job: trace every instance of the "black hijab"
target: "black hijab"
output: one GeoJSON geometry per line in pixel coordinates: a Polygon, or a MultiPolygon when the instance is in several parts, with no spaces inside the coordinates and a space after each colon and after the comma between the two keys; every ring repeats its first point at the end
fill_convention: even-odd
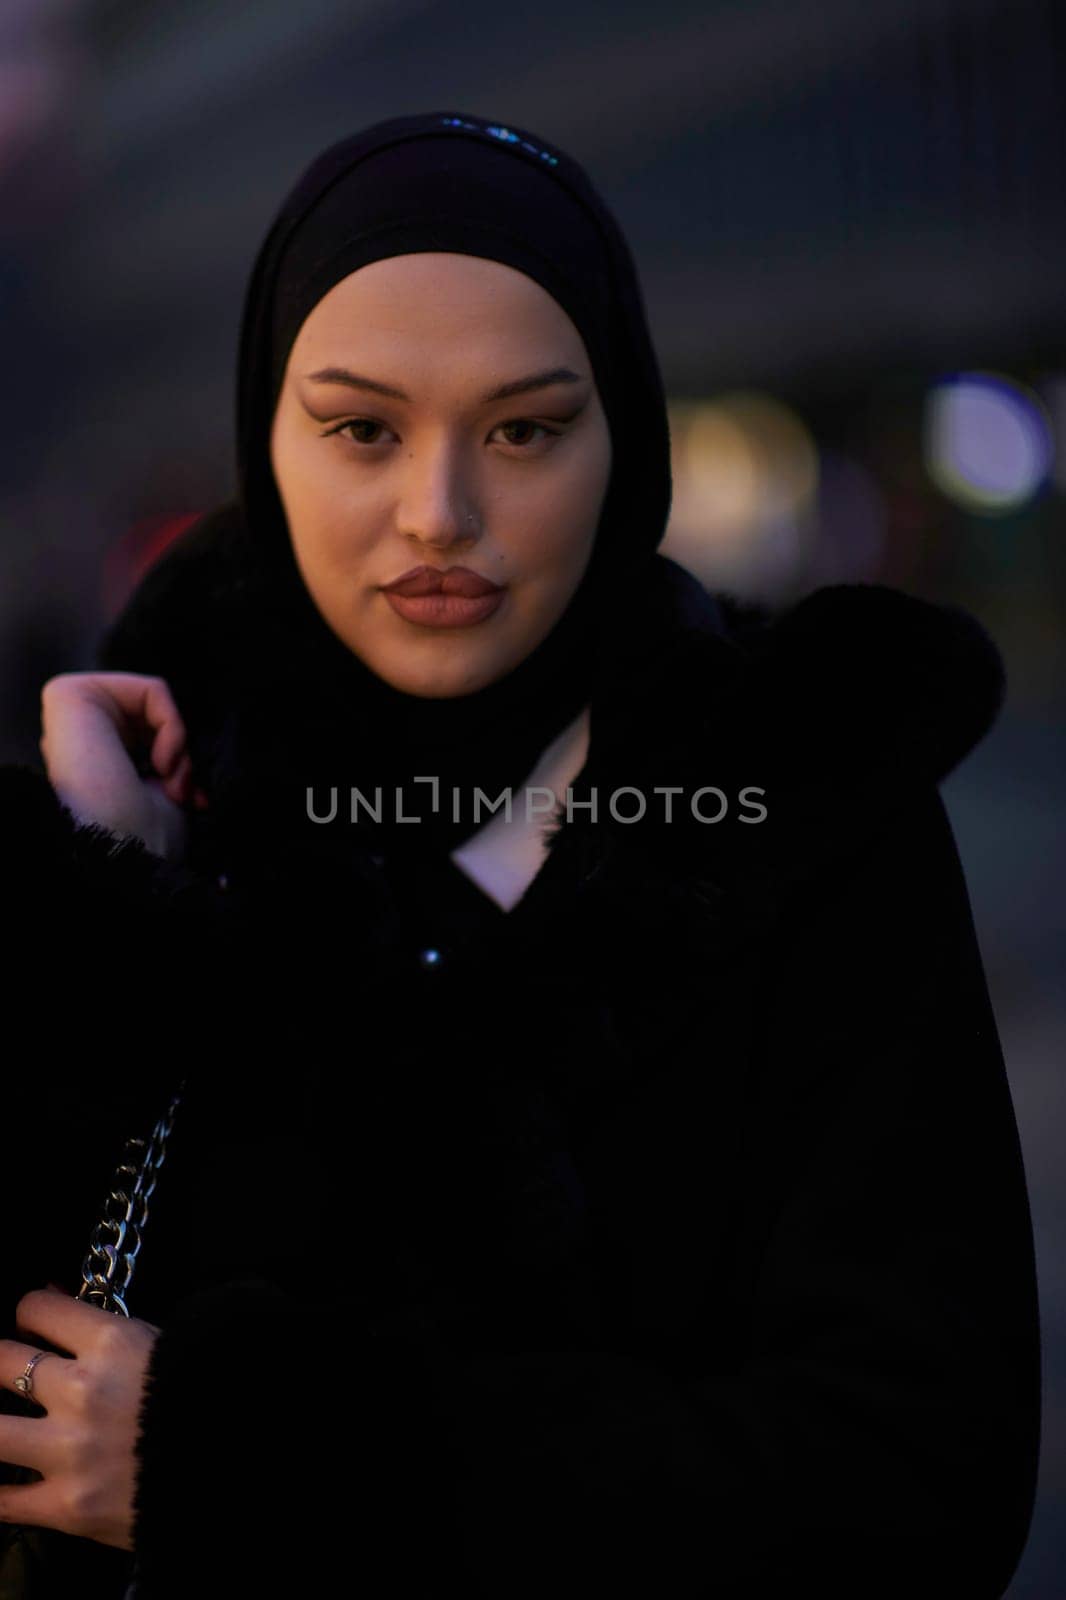
{"type": "MultiPolygon", "coordinates": [[[[215,649],[216,668],[227,679],[228,714],[214,741],[207,784],[213,807],[247,837],[260,825],[308,833],[307,789],[320,815],[335,787],[343,822],[353,785],[371,802],[382,787],[382,822],[375,825],[364,808],[353,834],[379,848],[453,849],[490,817],[472,813],[475,787],[494,799],[506,785],[516,793],[547,745],[597,696],[603,707],[598,726],[606,729],[609,710],[645,673],[649,658],[673,642],[686,574],[657,554],[670,506],[670,444],[664,391],[633,259],[620,228],[577,161],[529,130],[444,111],[388,119],[330,146],[312,162],[283,202],[255,261],[242,316],[237,397],[238,499],[209,518],[209,543],[227,549],[226,603],[238,602],[215,649]],[[589,566],[564,615],[537,648],[506,676],[471,694],[443,699],[407,695],[384,682],[335,635],[316,608],[299,573],[269,460],[269,434],[289,352],[306,316],[333,285],[373,259],[425,251],[449,251],[497,259],[539,282],[565,310],[584,339],[609,427],[614,460],[589,566]],[[412,780],[431,773],[441,779],[441,810],[431,813],[428,787],[412,780]],[[424,821],[396,824],[393,786],[403,785],[402,811],[424,821]],[[453,818],[453,788],[461,795],[460,819],[453,818]]],[[[205,529],[193,529],[189,545],[204,545],[205,529]]]]}

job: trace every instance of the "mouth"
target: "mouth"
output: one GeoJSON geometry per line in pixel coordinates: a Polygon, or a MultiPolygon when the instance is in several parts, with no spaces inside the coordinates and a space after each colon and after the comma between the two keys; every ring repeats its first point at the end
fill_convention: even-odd
{"type": "Polygon", "coordinates": [[[484,621],[498,610],[505,598],[505,589],[493,586],[489,593],[473,596],[437,591],[419,595],[387,589],[383,591],[386,600],[397,614],[407,621],[424,627],[447,628],[471,626],[484,621]]]}
{"type": "Polygon", "coordinates": [[[439,595],[475,600],[494,595],[502,595],[504,588],[470,569],[459,566],[443,569],[436,569],[423,564],[404,573],[401,577],[382,587],[386,595],[417,598],[439,595]]]}

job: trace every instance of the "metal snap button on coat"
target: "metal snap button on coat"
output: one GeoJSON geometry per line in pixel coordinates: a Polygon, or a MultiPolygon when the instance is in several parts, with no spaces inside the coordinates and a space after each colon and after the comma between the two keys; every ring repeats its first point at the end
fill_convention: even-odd
{"type": "Polygon", "coordinates": [[[439,966],[443,959],[443,953],[437,948],[430,947],[423,950],[419,953],[419,960],[423,968],[431,969],[439,966]]]}

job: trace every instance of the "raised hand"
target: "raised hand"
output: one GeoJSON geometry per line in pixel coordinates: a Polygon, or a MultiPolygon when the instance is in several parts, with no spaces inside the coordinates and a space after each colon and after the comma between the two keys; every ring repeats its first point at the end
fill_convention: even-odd
{"type": "Polygon", "coordinates": [[[59,799],[81,823],[96,823],[120,835],[136,835],[153,852],[169,860],[181,860],[185,846],[185,814],[188,806],[205,807],[207,797],[194,785],[185,727],[166,681],[162,677],[120,672],[63,673],[47,681],[42,690],[42,734],[40,746],[48,777],[59,799]],[[136,761],[148,769],[142,776],[136,761]]]}

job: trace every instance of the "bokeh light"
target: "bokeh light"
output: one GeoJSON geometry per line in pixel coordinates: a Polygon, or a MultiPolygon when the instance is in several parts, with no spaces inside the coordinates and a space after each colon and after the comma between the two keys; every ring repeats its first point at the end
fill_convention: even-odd
{"type": "Polygon", "coordinates": [[[809,543],[811,518],[817,502],[818,455],[808,428],[792,410],[769,395],[751,391],[738,391],[705,401],[677,401],[670,404],[674,488],[671,518],[662,550],[688,567],[709,587],[752,598],[770,599],[790,589],[803,569],[809,543]]]}
{"type": "Polygon", "coordinates": [[[923,445],[927,472],[943,493],[965,508],[988,515],[1016,510],[1037,494],[1050,475],[1054,454],[1050,417],[1036,392],[1001,373],[970,370],[937,384],[928,395],[924,414],[923,445]]]}

